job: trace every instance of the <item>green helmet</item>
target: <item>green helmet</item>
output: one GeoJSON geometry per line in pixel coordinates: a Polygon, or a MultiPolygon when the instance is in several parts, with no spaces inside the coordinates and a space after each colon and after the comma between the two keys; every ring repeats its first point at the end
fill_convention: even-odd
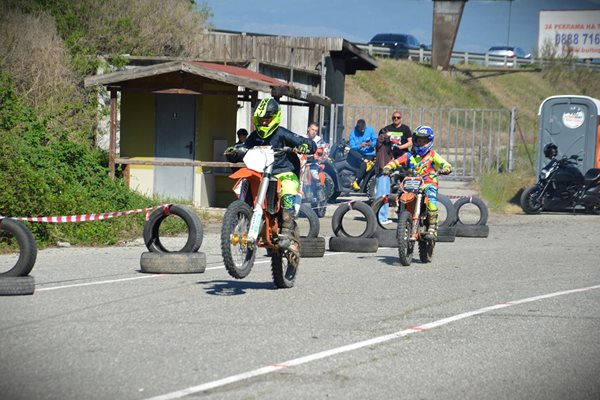
{"type": "Polygon", "coordinates": [[[253,121],[257,131],[257,133],[263,140],[273,134],[275,130],[279,127],[281,120],[281,108],[277,101],[273,98],[263,98],[258,105],[253,115],[253,121]]]}

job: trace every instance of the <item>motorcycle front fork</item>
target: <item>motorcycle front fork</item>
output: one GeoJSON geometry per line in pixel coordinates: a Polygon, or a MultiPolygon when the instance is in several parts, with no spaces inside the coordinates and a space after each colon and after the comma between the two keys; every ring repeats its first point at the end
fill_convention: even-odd
{"type": "Polygon", "coordinates": [[[415,207],[412,218],[411,234],[409,240],[412,241],[416,241],[419,236],[419,232],[418,232],[420,224],[419,221],[421,213],[421,201],[424,193],[418,193],[417,195],[415,207]]]}

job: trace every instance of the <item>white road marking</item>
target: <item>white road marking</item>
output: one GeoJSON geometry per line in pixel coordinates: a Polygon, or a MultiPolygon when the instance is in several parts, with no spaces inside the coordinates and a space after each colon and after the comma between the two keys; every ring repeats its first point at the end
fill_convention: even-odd
{"type": "Polygon", "coordinates": [[[564,295],[588,291],[596,289],[600,289],[600,285],[599,285],[551,293],[498,304],[459,314],[407,329],[386,335],[312,354],[287,361],[274,364],[221,379],[150,398],[145,400],[164,400],[177,399],[188,395],[206,391],[244,380],[278,371],[285,368],[296,366],[343,353],[348,352],[403,337],[414,333],[423,332],[457,321],[496,310],[532,302],[564,295]]]}
{"type": "MultiPolygon", "coordinates": [[[[122,282],[135,280],[165,276],[167,274],[150,274],[148,275],[126,278],[93,282],[82,283],[67,285],[48,287],[43,288],[35,289],[36,292],[56,290],[97,285],[122,282]]],[[[204,270],[210,270],[225,269],[224,265],[213,267],[208,267],[204,270]]],[[[255,261],[255,264],[260,264],[269,263],[271,260],[265,260],[261,261],[255,261]]],[[[340,252],[341,253],[326,253],[325,256],[343,254],[348,254],[340,252]]]]}

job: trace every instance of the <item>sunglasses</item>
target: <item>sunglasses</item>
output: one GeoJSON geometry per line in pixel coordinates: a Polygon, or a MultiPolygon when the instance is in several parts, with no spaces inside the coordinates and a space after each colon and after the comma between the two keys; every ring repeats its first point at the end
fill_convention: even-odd
{"type": "Polygon", "coordinates": [[[403,117],[399,116],[392,116],[392,119],[400,119],[403,117]]]}

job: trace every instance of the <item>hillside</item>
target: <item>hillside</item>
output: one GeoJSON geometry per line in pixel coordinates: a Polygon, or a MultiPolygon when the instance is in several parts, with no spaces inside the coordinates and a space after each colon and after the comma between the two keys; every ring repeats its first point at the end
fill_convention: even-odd
{"type": "Polygon", "coordinates": [[[360,71],[346,80],[345,101],[347,105],[365,104],[416,107],[447,108],[502,108],[509,109],[516,106],[519,124],[528,142],[533,143],[537,133],[537,113],[540,103],[550,95],[575,94],[600,98],[600,72],[581,69],[577,70],[555,67],[539,72],[527,71],[477,79],[471,79],[466,75],[457,71],[445,72],[433,70],[428,66],[404,60],[378,59],[379,67],[374,71],[360,71]]]}

